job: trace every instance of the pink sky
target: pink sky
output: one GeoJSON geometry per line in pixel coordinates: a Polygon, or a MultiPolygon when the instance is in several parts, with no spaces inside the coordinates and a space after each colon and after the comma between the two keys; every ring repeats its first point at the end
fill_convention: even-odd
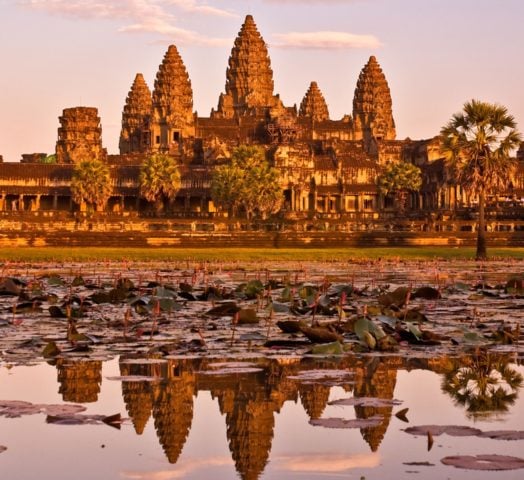
{"type": "Polygon", "coordinates": [[[209,0],[4,0],[0,7],[0,153],[6,161],[18,161],[22,153],[42,152],[53,153],[59,117],[63,108],[83,105],[98,107],[102,121],[104,146],[112,153],[117,153],[122,107],[135,74],[141,71],[152,89],[157,69],[169,44],[177,44],[193,84],[195,110],[202,116],[208,116],[224,88],[227,63],[233,41],[247,13],[252,13],[262,35],[268,44],[274,72],[275,90],[287,105],[299,104],[311,80],[316,80],[325,96],[333,120],[352,112],[353,94],[359,72],[371,54],[376,55],[387,77],[391,90],[398,137],[425,138],[438,134],[440,127],[470,98],[505,104],[524,130],[524,97],[523,93],[524,65],[522,61],[524,2],[516,0],[209,0]]]}

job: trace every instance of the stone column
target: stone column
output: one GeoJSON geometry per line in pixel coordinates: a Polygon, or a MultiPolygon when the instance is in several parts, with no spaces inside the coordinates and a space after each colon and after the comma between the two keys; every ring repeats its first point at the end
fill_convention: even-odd
{"type": "Polygon", "coordinates": [[[356,198],[356,211],[358,212],[362,212],[363,210],[363,196],[362,194],[358,194],[358,195],[356,198]]]}
{"type": "Polygon", "coordinates": [[[38,211],[40,210],[41,204],[41,194],[37,194],[36,196],[35,205],[35,210],[38,211]]]}
{"type": "Polygon", "coordinates": [[[58,206],[58,196],[56,192],[53,196],[53,210],[57,210],[58,206]]]}
{"type": "Polygon", "coordinates": [[[3,193],[1,194],[0,195],[0,211],[1,211],[5,210],[5,194],[3,193]]]}

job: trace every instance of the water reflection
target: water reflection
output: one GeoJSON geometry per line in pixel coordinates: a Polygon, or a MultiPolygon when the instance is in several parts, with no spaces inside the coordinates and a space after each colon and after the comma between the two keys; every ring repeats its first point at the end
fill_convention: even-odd
{"type": "MultiPolygon", "coordinates": [[[[352,398],[355,405],[342,409],[344,418],[367,419],[379,417],[378,423],[360,428],[360,436],[372,453],[379,450],[393,417],[395,387],[399,370],[428,369],[442,376],[442,389],[471,416],[490,415],[506,410],[514,403],[524,380],[512,365],[516,358],[508,354],[482,352],[471,356],[427,358],[381,357],[347,357],[335,359],[298,358],[248,359],[244,366],[217,358],[179,359],[139,359],[132,357],[121,357],[119,363],[123,399],[136,434],[141,435],[149,422],[153,422],[156,435],[169,463],[176,464],[179,460],[193,423],[194,401],[199,392],[208,392],[217,403],[226,425],[226,433],[232,460],[240,477],[249,480],[259,479],[267,466],[274,438],[275,414],[280,412],[286,402],[300,403],[310,421],[325,417],[333,386],[345,398],[352,398]],[[357,401],[368,397],[390,401],[371,406],[357,401]]],[[[65,401],[84,402],[96,401],[100,388],[102,364],[98,361],[78,362],[59,360],[56,365],[61,392],[65,401]]]]}
{"type": "Polygon", "coordinates": [[[60,385],[59,392],[65,402],[86,403],[97,402],[102,379],[102,361],[75,361],[68,359],[56,359],[57,379],[60,385]]]}
{"type": "Polygon", "coordinates": [[[483,351],[481,350],[464,359],[465,363],[444,374],[442,390],[451,396],[457,405],[465,407],[468,416],[475,418],[482,417],[488,417],[508,411],[509,407],[514,404],[519,390],[522,386],[524,380],[521,374],[510,365],[511,357],[504,354],[483,351]]]}

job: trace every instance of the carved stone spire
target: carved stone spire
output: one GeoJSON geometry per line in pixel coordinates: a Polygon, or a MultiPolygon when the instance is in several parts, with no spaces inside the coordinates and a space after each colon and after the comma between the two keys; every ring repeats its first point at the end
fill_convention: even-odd
{"type": "Polygon", "coordinates": [[[387,81],[383,72],[375,57],[371,56],[368,62],[364,67],[361,72],[358,79],[353,102],[353,114],[355,134],[355,140],[359,140],[364,139],[367,143],[373,138],[380,139],[393,140],[396,136],[395,125],[392,113],[392,103],[390,91],[387,81]]]}
{"type": "Polygon", "coordinates": [[[102,146],[102,129],[100,125],[100,119],[97,108],[91,107],[74,107],[64,109],[62,114],[59,118],[60,126],[58,130],[58,139],[56,143],[56,157],[58,163],[76,163],[86,160],[98,159],[104,162],[108,154],[102,146]]]}
{"type": "Polygon", "coordinates": [[[179,378],[170,379],[166,385],[160,392],[154,403],[153,410],[154,423],[158,438],[169,462],[173,464],[176,463],[181,453],[191,427],[193,416],[194,375],[183,371],[179,378]]]}
{"type": "Polygon", "coordinates": [[[150,90],[146,83],[142,74],[138,73],[135,78],[127,97],[122,116],[122,128],[120,137],[119,148],[121,154],[136,153],[145,153],[149,151],[150,145],[150,123],[152,108],[152,99],[150,90]]]}
{"type": "Polygon", "coordinates": [[[178,150],[178,144],[183,138],[194,137],[193,93],[190,80],[184,64],[176,47],[171,45],[165,55],[156,77],[152,99],[153,112],[152,121],[152,151],[170,152],[174,144],[178,150]]]}
{"type": "Polygon", "coordinates": [[[320,121],[329,120],[329,114],[327,105],[323,96],[316,82],[312,81],[300,105],[299,116],[304,117],[308,117],[316,121],[320,121]]]}
{"type": "Polygon", "coordinates": [[[266,44],[259,32],[252,16],[247,15],[233,46],[229,60],[229,66],[226,73],[226,80],[225,93],[220,96],[217,112],[213,112],[213,116],[221,118],[231,118],[237,115],[249,114],[262,108],[268,108],[275,107],[281,104],[279,98],[273,95],[274,84],[273,79],[273,74],[266,44]]]}

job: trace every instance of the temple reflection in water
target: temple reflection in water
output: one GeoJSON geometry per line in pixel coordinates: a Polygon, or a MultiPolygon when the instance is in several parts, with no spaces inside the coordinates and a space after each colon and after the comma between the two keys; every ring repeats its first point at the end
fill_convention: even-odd
{"type": "MultiPolygon", "coordinates": [[[[376,357],[346,357],[334,359],[318,359],[312,358],[248,359],[245,364],[214,358],[184,359],[140,359],[122,357],[119,363],[122,380],[122,392],[127,411],[137,434],[141,435],[151,418],[160,444],[168,461],[173,464],[178,461],[190,432],[193,420],[194,400],[198,392],[209,392],[217,402],[226,423],[227,440],[236,469],[242,480],[258,479],[265,469],[272,446],[275,426],[275,413],[279,413],[286,402],[300,402],[310,420],[321,419],[329,401],[332,387],[338,387],[355,400],[353,410],[356,419],[380,418],[373,425],[360,428],[360,434],[372,452],[378,451],[389,427],[394,407],[392,402],[383,402],[373,406],[359,403],[358,399],[369,398],[393,400],[398,370],[430,370],[442,376],[442,390],[464,409],[467,416],[480,415],[484,417],[506,411],[515,401],[523,382],[522,376],[513,368],[514,356],[507,354],[481,354],[476,355],[444,356],[437,358],[407,358],[398,356],[376,357]]],[[[100,390],[102,362],[59,360],[57,364],[58,378],[64,401],[83,403],[96,401],[100,390]]]]}

